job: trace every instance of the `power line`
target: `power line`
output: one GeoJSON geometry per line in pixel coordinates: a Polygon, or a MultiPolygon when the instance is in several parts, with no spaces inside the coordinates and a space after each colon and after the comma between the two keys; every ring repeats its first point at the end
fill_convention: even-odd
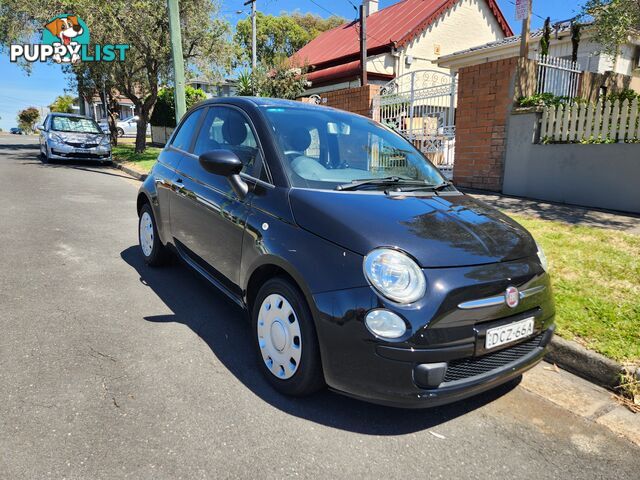
{"type": "MultiPolygon", "coordinates": [[[[532,11],[531,14],[543,20],[546,20],[546,17],[543,17],[539,15],[532,11]]],[[[516,4],[512,0],[508,0],[509,2],[510,3],[515,6],[516,4]]],[[[530,1],[532,0],[528,0],[530,1]]]]}
{"type": "Polygon", "coordinates": [[[334,16],[340,17],[342,15],[339,15],[333,12],[314,0],[308,0],[312,3],[326,12],[334,16]]]}

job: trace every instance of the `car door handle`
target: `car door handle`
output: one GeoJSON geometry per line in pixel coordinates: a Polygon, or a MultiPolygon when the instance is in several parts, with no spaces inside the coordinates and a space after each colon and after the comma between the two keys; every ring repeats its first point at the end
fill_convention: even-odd
{"type": "Polygon", "coordinates": [[[171,185],[173,189],[177,192],[178,192],[183,189],[184,189],[184,184],[182,179],[180,178],[179,178],[172,182],[171,181],[171,185]]]}

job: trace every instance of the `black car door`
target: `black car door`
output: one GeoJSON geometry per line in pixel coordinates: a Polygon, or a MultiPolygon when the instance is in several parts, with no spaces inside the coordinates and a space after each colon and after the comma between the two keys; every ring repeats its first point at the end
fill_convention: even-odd
{"type": "Polygon", "coordinates": [[[243,162],[243,174],[257,176],[261,158],[255,133],[246,115],[236,107],[226,106],[210,106],[207,111],[192,149],[180,163],[178,171],[181,182],[181,188],[171,204],[171,227],[178,250],[234,293],[239,293],[238,284],[243,234],[252,196],[252,191],[243,199],[238,197],[225,177],[209,173],[203,169],[198,160],[198,156],[207,151],[218,149],[226,149],[235,153],[243,162]]]}
{"type": "Polygon", "coordinates": [[[160,154],[157,162],[154,166],[153,172],[158,198],[158,204],[160,209],[159,228],[163,233],[171,232],[170,219],[170,205],[176,195],[180,195],[182,184],[178,182],[180,176],[177,172],[179,165],[188,154],[193,142],[194,133],[200,122],[202,114],[206,109],[201,108],[189,113],[170,140],[169,144],[160,154]]]}

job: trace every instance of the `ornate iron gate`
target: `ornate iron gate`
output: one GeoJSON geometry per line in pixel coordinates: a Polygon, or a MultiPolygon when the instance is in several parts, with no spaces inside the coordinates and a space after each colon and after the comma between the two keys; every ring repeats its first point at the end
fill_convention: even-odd
{"type": "Polygon", "coordinates": [[[452,175],[454,158],[455,134],[456,76],[433,70],[420,70],[403,75],[391,81],[381,88],[380,94],[374,98],[374,118],[403,135],[427,156],[449,179],[452,175]]]}

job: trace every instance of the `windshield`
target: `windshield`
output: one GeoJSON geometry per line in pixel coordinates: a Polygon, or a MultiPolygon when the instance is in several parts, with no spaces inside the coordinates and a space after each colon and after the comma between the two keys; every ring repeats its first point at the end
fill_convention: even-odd
{"type": "MultiPolygon", "coordinates": [[[[438,185],[445,181],[437,169],[407,140],[383,126],[367,118],[328,109],[315,109],[291,107],[263,107],[285,158],[285,168],[293,186],[323,189],[334,189],[340,185],[358,180],[398,178],[402,180],[419,181],[431,185],[438,185]]],[[[372,182],[374,186],[383,182],[372,182]]]]}
{"type": "Polygon", "coordinates": [[[80,117],[70,117],[54,116],[52,119],[51,130],[56,131],[63,132],[86,133],[102,134],[102,131],[94,120],[80,117]]]}

